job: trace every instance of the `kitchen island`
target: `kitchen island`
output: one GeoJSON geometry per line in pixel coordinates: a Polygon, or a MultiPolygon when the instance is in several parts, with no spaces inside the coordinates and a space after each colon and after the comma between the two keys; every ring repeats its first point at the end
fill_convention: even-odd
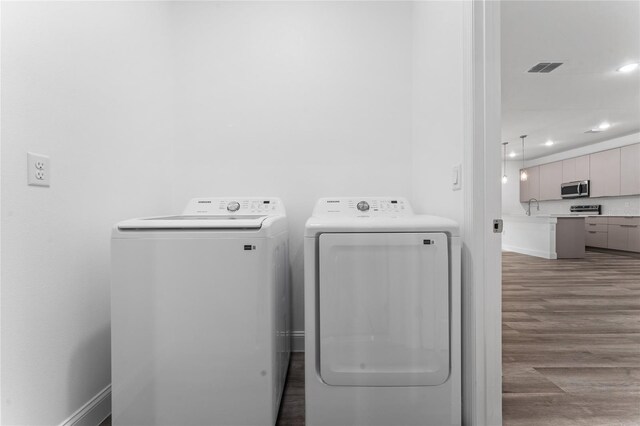
{"type": "Polygon", "coordinates": [[[552,214],[531,216],[521,215],[503,215],[503,221],[502,250],[511,251],[547,259],[580,258],[585,258],[585,216],[573,214],[552,214]]]}

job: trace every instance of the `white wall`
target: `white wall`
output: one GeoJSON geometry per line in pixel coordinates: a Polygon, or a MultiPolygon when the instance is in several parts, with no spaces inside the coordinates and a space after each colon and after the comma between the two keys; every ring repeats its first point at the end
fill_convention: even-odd
{"type": "MultiPolygon", "coordinates": [[[[611,215],[640,215],[640,196],[621,196],[619,197],[605,197],[544,201],[540,202],[540,214],[548,214],[569,213],[570,206],[578,204],[600,204],[602,208],[602,214],[611,215]]],[[[526,167],[539,165],[615,148],[640,142],[640,132],[627,136],[621,137],[543,157],[524,162],[526,167]]],[[[502,214],[523,214],[527,208],[527,204],[519,202],[519,171],[522,167],[522,161],[507,161],[508,183],[502,186],[502,214]]]]}
{"type": "MultiPolygon", "coordinates": [[[[453,166],[462,163],[463,155],[464,119],[463,66],[463,2],[415,2],[413,17],[413,82],[412,103],[413,107],[412,140],[412,190],[414,206],[417,212],[439,215],[452,218],[462,225],[463,217],[463,190],[452,191],[451,179],[453,166]]],[[[462,175],[464,189],[464,169],[462,175]]]]}
{"type": "Polygon", "coordinates": [[[122,218],[180,212],[190,197],[228,195],[271,195],[283,197],[290,219],[294,330],[303,331],[302,230],[317,197],[335,195],[398,195],[410,197],[418,212],[448,216],[463,222],[462,191],[451,191],[451,167],[462,162],[463,118],[463,11],[461,2],[179,2],[173,3],[53,2],[49,3],[4,3],[2,14],[2,258],[2,424],[58,424],[109,383],[109,235],[111,225],[122,218]],[[25,164],[28,149],[52,156],[52,188],[26,187],[25,164]]]}
{"type": "Polygon", "coordinates": [[[165,171],[168,162],[172,115],[167,97],[171,73],[166,51],[168,32],[166,7],[158,3],[46,2],[2,2],[2,98],[1,161],[2,293],[1,308],[2,367],[2,425],[58,425],[110,383],[109,242],[111,225],[127,217],[155,214],[171,209],[167,190],[170,180],[165,171]],[[48,154],[51,159],[51,188],[27,187],[26,151],[48,154]]]}
{"type": "Polygon", "coordinates": [[[175,48],[178,70],[177,103],[179,132],[174,148],[174,211],[180,211],[190,197],[209,195],[272,195],[282,197],[288,211],[290,230],[293,301],[293,330],[304,330],[303,295],[303,231],[316,199],[321,196],[386,195],[411,196],[411,3],[344,2],[290,3],[260,2],[217,3],[196,2],[176,5],[172,15],[178,22],[175,48]]]}

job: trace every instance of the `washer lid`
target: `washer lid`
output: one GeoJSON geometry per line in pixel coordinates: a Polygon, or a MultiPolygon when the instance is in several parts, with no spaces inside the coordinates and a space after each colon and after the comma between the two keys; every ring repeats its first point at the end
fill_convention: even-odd
{"type": "Polygon", "coordinates": [[[251,230],[260,229],[264,220],[269,216],[263,215],[247,215],[237,216],[227,215],[223,216],[205,215],[183,215],[179,216],[170,216],[133,219],[122,222],[117,225],[118,229],[123,230],[183,230],[187,229],[212,230],[218,229],[239,230],[251,230]]]}
{"type": "MultiPolygon", "coordinates": [[[[266,218],[282,218],[287,216],[282,202],[279,198],[273,197],[203,197],[190,200],[181,215],[164,216],[126,220],[116,225],[118,229],[123,231],[134,230],[254,230],[261,229],[266,218]]],[[[266,227],[274,221],[268,221],[266,227]]]]}

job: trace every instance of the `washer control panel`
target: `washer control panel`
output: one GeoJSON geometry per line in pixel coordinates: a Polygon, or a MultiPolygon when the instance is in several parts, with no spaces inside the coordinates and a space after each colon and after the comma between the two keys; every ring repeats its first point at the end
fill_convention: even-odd
{"type": "Polygon", "coordinates": [[[313,216],[354,216],[356,217],[405,216],[413,215],[412,208],[406,199],[402,197],[337,197],[335,198],[321,198],[317,203],[314,209],[313,216]]]}
{"type": "Polygon", "coordinates": [[[236,215],[240,216],[245,215],[284,215],[285,211],[282,202],[279,198],[271,197],[240,197],[208,198],[195,198],[190,200],[182,215],[208,215],[221,216],[236,215]]]}

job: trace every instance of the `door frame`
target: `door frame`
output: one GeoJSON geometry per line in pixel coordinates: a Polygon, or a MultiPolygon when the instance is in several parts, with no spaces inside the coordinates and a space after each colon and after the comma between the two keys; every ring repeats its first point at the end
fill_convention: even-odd
{"type": "Polygon", "coordinates": [[[464,3],[464,92],[465,96],[464,117],[463,165],[465,172],[464,193],[463,250],[462,254],[463,274],[463,337],[463,425],[502,425],[501,306],[501,235],[493,232],[493,220],[501,217],[500,156],[501,125],[500,74],[500,2],[492,0],[472,0],[464,3]]]}

